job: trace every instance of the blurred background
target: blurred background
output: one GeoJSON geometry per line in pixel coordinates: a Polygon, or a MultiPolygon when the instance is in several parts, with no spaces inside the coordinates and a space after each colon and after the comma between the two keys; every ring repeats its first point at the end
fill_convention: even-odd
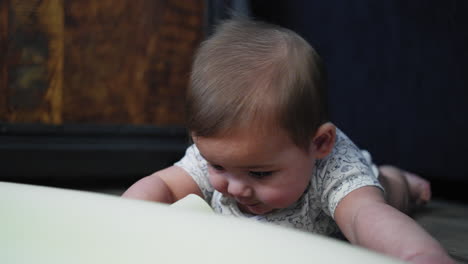
{"type": "Polygon", "coordinates": [[[80,189],[125,188],[138,179],[177,161],[183,154],[188,141],[184,127],[184,96],[194,52],[198,44],[212,32],[213,25],[235,13],[244,14],[295,30],[312,44],[324,59],[328,72],[328,98],[332,121],[355,141],[357,145],[370,151],[377,164],[394,164],[423,175],[431,180],[435,196],[446,199],[468,201],[468,196],[464,192],[468,184],[467,159],[468,110],[468,0],[359,1],[339,0],[320,1],[214,0],[0,0],[0,180],[80,189]]]}

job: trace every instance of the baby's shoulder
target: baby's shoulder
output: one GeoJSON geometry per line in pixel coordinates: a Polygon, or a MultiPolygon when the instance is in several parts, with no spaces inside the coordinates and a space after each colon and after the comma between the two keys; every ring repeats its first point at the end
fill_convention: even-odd
{"type": "Polygon", "coordinates": [[[345,174],[353,169],[370,166],[369,165],[360,148],[359,149],[350,138],[343,132],[337,128],[336,133],[336,139],[334,147],[330,154],[323,159],[317,160],[316,165],[316,174],[322,176],[341,175],[345,174]]]}
{"type": "Polygon", "coordinates": [[[359,161],[362,156],[361,149],[357,147],[357,146],[347,135],[337,128],[336,133],[336,138],[334,146],[330,154],[322,160],[325,161],[336,160],[334,159],[341,160],[345,160],[349,162],[355,161],[359,161]]]}

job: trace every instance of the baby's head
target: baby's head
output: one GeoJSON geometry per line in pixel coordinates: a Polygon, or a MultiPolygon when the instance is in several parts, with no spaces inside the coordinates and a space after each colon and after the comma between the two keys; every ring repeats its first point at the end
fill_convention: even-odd
{"type": "Polygon", "coordinates": [[[308,43],[292,31],[268,24],[246,20],[235,20],[222,23],[211,38],[203,42],[195,58],[187,101],[188,128],[203,158],[207,161],[210,183],[218,191],[235,199],[240,209],[253,214],[264,214],[276,209],[289,207],[302,196],[310,181],[316,159],[322,158],[330,152],[334,144],[335,132],[333,125],[326,123],[324,79],[319,57],[308,43]]]}
{"type": "Polygon", "coordinates": [[[295,144],[303,149],[308,149],[311,137],[321,125],[327,120],[325,90],[325,78],[319,56],[307,42],[293,31],[269,24],[243,19],[236,19],[220,24],[213,35],[201,44],[194,61],[187,101],[188,128],[194,136],[208,137],[231,133],[235,129],[247,128],[254,133],[283,129],[295,144]]]}

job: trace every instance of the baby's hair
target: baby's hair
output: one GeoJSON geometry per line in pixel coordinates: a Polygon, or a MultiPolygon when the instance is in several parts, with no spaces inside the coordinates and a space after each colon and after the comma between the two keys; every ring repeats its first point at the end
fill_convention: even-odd
{"type": "Polygon", "coordinates": [[[207,137],[223,135],[239,127],[253,129],[269,129],[272,133],[279,128],[284,129],[294,143],[304,149],[308,149],[312,137],[320,125],[326,122],[325,78],[320,58],[311,46],[297,34],[290,30],[278,26],[243,18],[238,18],[219,23],[213,35],[203,42],[195,55],[187,97],[187,127],[194,136],[207,137]]]}

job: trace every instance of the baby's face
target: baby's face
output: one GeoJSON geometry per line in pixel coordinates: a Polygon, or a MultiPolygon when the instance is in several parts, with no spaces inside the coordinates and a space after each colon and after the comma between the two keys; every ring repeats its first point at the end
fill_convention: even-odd
{"type": "Polygon", "coordinates": [[[301,197],[310,180],[315,162],[315,149],[312,143],[309,153],[296,146],[281,130],[273,130],[270,135],[263,135],[246,130],[241,130],[228,136],[212,137],[194,137],[194,141],[202,156],[208,161],[209,179],[214,188],[225,195],[232,197],[237,201],[240,210],[253,214],[264,214],[276,209],[289,207],[301,197]]]}

